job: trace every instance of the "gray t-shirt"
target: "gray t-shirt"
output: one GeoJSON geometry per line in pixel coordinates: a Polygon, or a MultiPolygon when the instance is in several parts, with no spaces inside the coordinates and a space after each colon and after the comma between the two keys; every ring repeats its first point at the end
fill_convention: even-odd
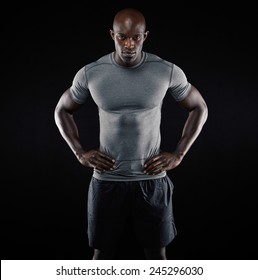
{"type": "Polygon", "coordinates": [[[161,112],[162,103],[166,93],[170,93],[176,101],[181,101],[187,96],[190,90],[191,86],[184,73],[178,66],[159,57],[153,54],[143,52],[143,57],[140,63],[135,66],[129,67],[124,67],[116,63],[113,58],[114,53],[110,53],[91,63],[84,66],[76,73],[71,87],[72,97],[76,103],[83,104],[89,95],[91,95],[98,108],[99,113],[100,131],[99,137],[100,143],[100,151],[115,158],[116,162],[116,170],[101,172],[94,170],[93,175],[96,179],[104,180],[123,181],[153,179],[162,177],[166,175],[165,171],[157,175],[150,175],[144,174],[144,164],[146,160],[160,153],[161,133],[160,135],[161,112]]]}

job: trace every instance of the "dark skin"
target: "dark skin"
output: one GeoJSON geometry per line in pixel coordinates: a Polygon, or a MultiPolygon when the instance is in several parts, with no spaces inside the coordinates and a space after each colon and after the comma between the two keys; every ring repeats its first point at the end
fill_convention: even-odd
{"type": "MultiPolygon", "coordinates": [[[[144,171],[146,174],[155,175],[163,171],[168,171],[177,167],[182,161],[184,157],[200,133],[207,118],[208,112],[205,101],[196,87],[192,86],[191,90],[187,97],[178,104],[189,113],[182,131],[182,134],[174,151],[167,152],[163,152],[145,162],[144,171]]],[[[116,168],[116,164],[115,159],[101,152],[96,148],[89,150],[85,150],[80,140],[78,128],[72,115],[82,107],[72,100],[70,89],[67,89],[61,97],[55,109],[55,122],[61,134],[81,164],[86,167],[93,168],[101,172],[114,169],[116,168]]],[[[126,67],[130,67],[136,65],[141,61],[143,44],[148,36],[149,31],[146,31],[146,25],[144,16],[139,11],[131,9],[124,9],[116,14],[113,23],[113,30],[110,30],[111,38],[114,40],[115,50],[114,60],[119,64],[126,67]]],[[[145,248],[146,257],[150,259],[166,259],[165,254],[165,248],[158,248],[150,250],[145,248]]],[[[101,259],[101,250],[95,250],[93,259],[101,259]]]]}

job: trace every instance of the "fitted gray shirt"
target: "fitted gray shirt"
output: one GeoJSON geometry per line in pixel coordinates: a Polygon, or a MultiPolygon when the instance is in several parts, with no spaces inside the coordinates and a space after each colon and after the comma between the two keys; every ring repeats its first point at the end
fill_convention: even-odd
{"type": "Polygon", "coordinates": [[[139,64],[131,67],[126,67],[119,65],[115,62],[113,57],[114,53],[110,53],[91,63],[84,66],[76,73],[71,87],[72,97],[76,103],[83,104],[90,94],[98,107],[100,127],[100,151],[112,157],[116,160],[116,168],[113,170],[102,172],[94,170],[93,175],[96,179],[104,180],[121,181],[140,180],[160,178],[166,175],[165,171],[156,175],[149,175],[144,173],[144,164],[146,160],[160,153],[161,133],[160,135],[161,112],[162,103],[165,96],[168,93],[172,95],[176,101],[181,101],[187,96],[190,90],[191,86],[184,73],[178,66],[159,57],[151,53],[143,52],[143,57],[139,64]]]}

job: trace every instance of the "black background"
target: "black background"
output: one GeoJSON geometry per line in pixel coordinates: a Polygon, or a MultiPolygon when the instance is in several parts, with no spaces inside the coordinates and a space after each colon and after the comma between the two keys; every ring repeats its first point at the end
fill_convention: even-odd
{"type": "MultiPolygon", "coordinates": [[[[28,6],[6,7],[2,46],[3,50],[1,96],[2,130],[1,237],[1,259],[90,259],[93,251],[88,247],[86,210],[88,185],[92,172],[80,165],[59,133],[54,122],[54,108],[60,96],[71,84],[74,74],[84,65],[113,50],[114,46],[109,34],[114,14],[121,8],[129,6],[138,8],[144,13],[150,33],[143,50],[154,53],[167,60],[174,62],[184,70],[190,82],[200,90],[209,107],[209,116],[201,134],[179,167],[168,173],[175,185],[173,200],[175,218],[178,235],[167,249],[168,259],[257,259],[257,131],[257,103],[258,99],[256,42],[257,32],[254,13],[255,9],[246,2],[245,6],[208,2],[204,4],[180,2],[182,4],[142,1],[127,5],[120,2],[110,1],[103,4],[89,1],[85,4],[73,2],[57,7],[38,3],[28,6]]],[[[171,98],[166,97],[164,102],[162,124],[162,149],[172,150],[180,136],[186,115],[171,98]]],[[[82,140],[87,149],[98,144],[98,118],[95,104],[90,100],[76,116],[82,140]]],[[[119,259],[144,259],[142,250],[128,228],[125,238],[126,242],[120,246],[119,259]]]]}

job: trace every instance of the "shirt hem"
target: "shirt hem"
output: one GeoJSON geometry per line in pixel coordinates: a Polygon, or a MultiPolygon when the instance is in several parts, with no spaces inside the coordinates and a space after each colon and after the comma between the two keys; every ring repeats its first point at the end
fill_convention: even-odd
{"type": "Polygon", "coordinates": [[[99,180],[108,181],[134,181],[149,180],[162,178],[166,176],[167,175],[166,171],[163,171],[162,173],[155,175],[144,175],[142,176],[138,175],[134,177],[129,177],[115,176],[110,176],[100,174],[96,172],[93,173],[93,177],[99,180]]]}

